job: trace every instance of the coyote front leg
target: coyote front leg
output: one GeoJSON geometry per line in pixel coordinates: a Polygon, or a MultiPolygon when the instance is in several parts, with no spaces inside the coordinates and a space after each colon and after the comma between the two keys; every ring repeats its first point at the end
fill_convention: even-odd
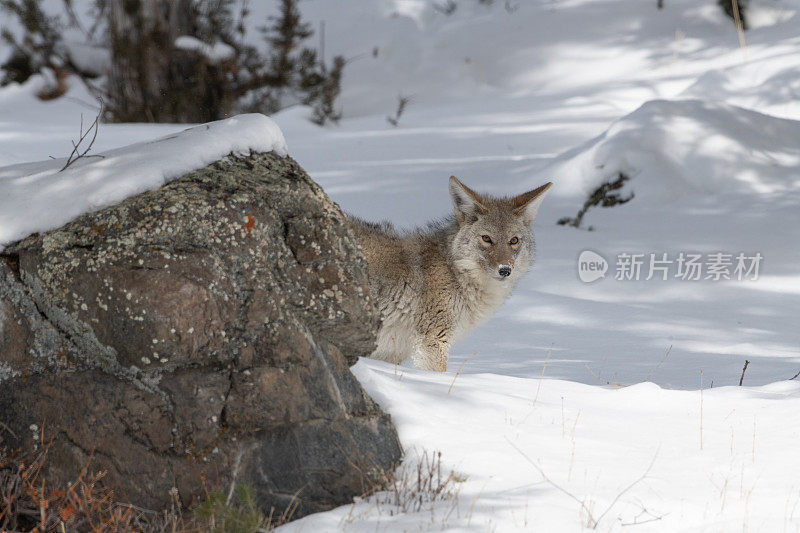
{"type": "Polygon", "coordinates": [[[447,364],[449,352],[449,343],[433,338],[423,338],[418,344],[415,351],[414,358],[415,366],[423,369],[443,372],[447,370],[447,364]]]}
{"type": "MultiPolygon", "coordinates": [[[[448,300],[442,297],[442,291],[428,290],[423,298],[424,304],[421,310],[416,316],[415,327],[417,334],[414,358],[415,365],[419,368],[443,372],[447,369],[450,339],[453,322],[451,307],[448,300]]],[[[432,289],[433,282],[427,288],[432,289]]],[[[441,275],[436,278],[441,279],[441,275]]]]}

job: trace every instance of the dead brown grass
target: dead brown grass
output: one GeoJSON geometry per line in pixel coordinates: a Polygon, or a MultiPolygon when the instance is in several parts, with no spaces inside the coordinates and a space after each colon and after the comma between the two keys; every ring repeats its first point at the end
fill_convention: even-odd
{"type": "Polygon", "coordinates": [[[252,489],[243,485],[235,502],[225,498],[222,489],[209,489],[204,500],[191,510],[184,509],[175,490],[169,508],[161,511],[148,510],[116,500],[113,489],[105,483],[106,471],[92,471],[91,455],[75,480],[59,484],[48,475],[48,458],[53,440],[46,441],[42,435],[37,451],[27,455],[16,453],[0,448],[0,533],[30,532],[35,533],[99,532],[126,533],[195,533],[213,531],[232,531],[249,533],[270,530],[291,520],[294,508],[265,517],[255,505],[252,489]]]}
{"type": "Polygon", "coordinates": [[[90,472],[91,456],[76,479],[62,485],[56,485],[48,478],[46,465],[52,441],[45,442],[43,438],[36,453],[25,456],[0,451],[0,532],[28,531],[40,533],[62,531],[116,532],[141,531],[141,512],[130,506],[119,505],[114,500],[113,491],[103,485],[104,471],[90,472]]]}

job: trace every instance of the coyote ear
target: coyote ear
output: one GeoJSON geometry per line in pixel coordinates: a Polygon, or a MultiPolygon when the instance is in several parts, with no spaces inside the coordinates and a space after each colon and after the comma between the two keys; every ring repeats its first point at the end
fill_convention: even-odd
{"type": "Polygon", "coordinates": [[[454,207],[455,214],[460,224],[473,219],[487,212],[484,198],[460,182],[455,176],[451,176],[449,182],[449,191],[454,207]]]}
{"type": "Polygon", "coordinates": [[[511,199],[514,210],[514,214],[523,218],[524,221],[529,224],[533,221],[542,202],[547,192],[553,184],[549,182],[544,185],[515,197],[511,199]]]}

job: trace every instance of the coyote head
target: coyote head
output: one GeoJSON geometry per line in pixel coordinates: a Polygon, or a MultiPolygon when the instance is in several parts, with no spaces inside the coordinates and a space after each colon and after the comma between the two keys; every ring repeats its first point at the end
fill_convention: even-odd
{"type": "Polygon", "coordinates": [[[538,188],[511,198],[496,198],[480,195],[461,183],[454,175],[450,177],[449,189],[459,227],[450,249],[453,262],[458,269],[479,275],[483,274],[500,281],[516,281],[529,267],[533,258],[533,236],[530,226],[546,193],[553,183],[548,183],[538,188]]]}

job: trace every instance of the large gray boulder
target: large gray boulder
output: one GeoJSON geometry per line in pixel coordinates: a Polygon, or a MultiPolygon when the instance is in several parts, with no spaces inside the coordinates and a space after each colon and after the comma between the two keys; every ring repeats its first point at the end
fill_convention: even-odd
{"type": "Polygon", "coordinates": [[[282,512],[297,493],[300,501],[296,517],[342,504],[368,489],[400,460],[401,450],[392,422],[366,394],[347,367],[373,350],[378,319],[369,298],[365,262],[340,210],[291,158],[257,152],[247,157],[232,156],[120,204],[82,216],[58,230],[28,237],[2,251],[0,265],[0,445],[29,451],[52,438],[48,475],[61,483],[75,478],[88,461],[92,470],[104,470],[117,499],[155,510],[167,506],[174,486],[185,506],[203,496],[205,487],[246,482],[254,485],[261,507],[282,512]]]}

